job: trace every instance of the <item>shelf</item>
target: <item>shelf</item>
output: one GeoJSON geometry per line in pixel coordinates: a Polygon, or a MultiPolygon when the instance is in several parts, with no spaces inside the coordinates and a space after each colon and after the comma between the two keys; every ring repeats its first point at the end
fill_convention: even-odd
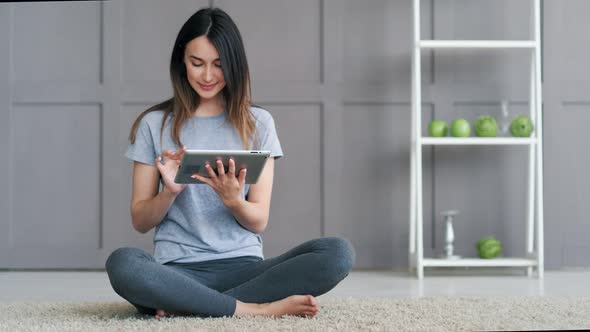
{"type": "MultiPolygon", "coordinates": [[[[410,156],[411,174],[409,197],[410,214],[409,219],[409,257],[410,267],[415,268],[417,279],[423,279],[425,267],[509,267],[524,268],[528,277],[536,270],[538,279],[543,279],[544,267],[543,150],[543,120],[542,75],[541,0],[532,0],[531,13],[532,25],[529,37],[525,36],[521,40],[475,39],[464,40],[458,39],[421,39],[421,0],[412,0],[413,8],[411,87],[412,130],[410,156]],[[526,230],[521,241],[526,244],[526,253],[519,257],[501,257],[494,259],[481,259],[477,257],[467,257],[456,259],[446,259],[439,256],[424,257],[426,239],[424,229],[427,224],[424,215],[427,209],[432,209],[432,204],[424,206],[424,173],[425,159],[422,155],[425,146],[438,146],[436,145],[451,146],[495,146],[503,148],[507,146],[520,146],[527,150],[527,166],[526,204],[521,205],[526,211],[526,230]],[[424,116],[422,111],[423,99],[423,86],[431,82],[423,82],[422,78],[429,67],[423,68],[423,56],[430,52],[445,54],[451,57],[460,56],[456,62],[443,61],[441,68],[448,72],[456,71],[456,66],[470,62],[461,55],[491,52],[496,57],[508,52],[518,54],[529,59],[528,77],[529,89],[528,117],[535,120],[535,129],[531,137],[513,137],[509,132],[499,131],[500,137],[476,137],[474,130],[469,137],[431,137],[430,132],[423,122],[424,116]]],[[[452,86],[447,89],[442,89],[443,94],[453,92],[452,86]]],[[[481,99],[480,95],[460,99],[481,99]]],[[[499,99],[494,93],[487,97],[499,99]]],[[[452,80],[447,80],[443,83],[453,84],[452,80]]],[[[430,192],[426,197],[431,200],[432,196],[430,192]]],[[[453,98],[452,94],[444,97],[453,98]]],[[[431,159],[427,166],[432,166],[431,159]]],[[[480,92],[472,90],[471,94],[480,92]]],[[[432,94],[426,94],[430,99],[432,94]]],[[[507,81],[512,78],[508,76],[507,81]]]]}
{"type": "Polygon", "coordinates": [[[420,40],[417,46],[426,49],[452,49],[456,48],[473,49],[481,48],[502,49],[534,49],[537,45],[535,41],[523,40],[447,40],[420,40]]]}
{"type": "Polygon", "coordinates": [[[468,137],[464,138],[450,137],[422,137],[421,139],[422,145],[528,145],[535,144],[538,140],[535,138],[526,138],[504,137],[485,138],[483,137],[468,137]]]}
{"type": "Polygon", "coordinates": [[[469,258],[452,259],[436,258],[425,258],[422,264],[426,267],[530,267],[538,265],[536,259],[518,258],[499,258],[491,259],[469,258]]]}

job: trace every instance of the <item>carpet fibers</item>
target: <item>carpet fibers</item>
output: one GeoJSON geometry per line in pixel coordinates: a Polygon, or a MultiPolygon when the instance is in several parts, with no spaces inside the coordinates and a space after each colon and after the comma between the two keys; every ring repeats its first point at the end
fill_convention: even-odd
{"type": "Polygon", "coordinates": [[[147,316],[139,316],[133,307],[125,302],[83,303],[12,303],[0,304],[0,331],[206,331],[394,331],[399,330],[412,331],[510,330],[586,329],[590,329],[590,298],[546,297],[426,297],[401,299],[367,298],[331,298],[319,299],[321,311],[314,319],[288,317],[277,319],[259,317],[239,318],[212,318],[178,317],[165,318],[159,321],[147,316]]]}

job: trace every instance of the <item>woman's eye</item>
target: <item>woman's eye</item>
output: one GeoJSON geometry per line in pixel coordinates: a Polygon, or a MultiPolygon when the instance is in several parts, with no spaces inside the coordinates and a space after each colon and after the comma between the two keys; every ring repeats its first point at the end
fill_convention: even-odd
{"type": "MultiPolygon", "coordinates": [[[[195,67],[200,67],[204,65],[200,64],[197,64],[193,63],[191,64],[195,67]]],[[[221,68],[222,67],[221,64],[216,64],[214,65],[218,68],[221,68]]]]}

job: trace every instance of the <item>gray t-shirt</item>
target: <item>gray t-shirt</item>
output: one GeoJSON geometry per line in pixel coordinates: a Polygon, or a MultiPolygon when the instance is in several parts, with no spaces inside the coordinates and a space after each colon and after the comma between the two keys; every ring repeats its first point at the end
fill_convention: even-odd
{"type": "MultiPolygon", "coordinates": [[[[160,263],[172,262],[184,263],[245,256],[254,256],[263,257],[261,237],[241,226],[213,189],[207,184],[190,184],[178,195],[162,221],[156,228],[154,238],[155,250],[154,254],[156,261],[160,263]]],[[[238,133],[226,119],[226,112],[219,115],[208,117],[192,117],[180,131],[180,142],[189,149],[228,150],[243,150],[243,143],[238,133]]],[[[171,122],[169,116],[164,129],[162,144],[160,147],[160,130],[164,113],[163,111],[155,111],[148,114],[141,120],[137,131],[135,143],[128,146],[125,156],[132,160],[155,166],[155,158],[162,155],[162,150],[176,150],[180,148],[173,142],[171,134],[171,122]]],[[[272,117],[265,109],[252,107],[251,111],[256,121],[257,144],[253,149],[271,151],[271,157],[280,158],[283,154],[272,117]]],[[[243,193],[245,198],[250,186],[246,183],[243,193]]]]}

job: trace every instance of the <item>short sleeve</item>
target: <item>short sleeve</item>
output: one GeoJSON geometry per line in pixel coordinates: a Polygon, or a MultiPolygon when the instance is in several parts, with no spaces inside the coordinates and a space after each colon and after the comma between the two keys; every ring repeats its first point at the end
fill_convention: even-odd
{"type": "Polygon", "coordinates": [[[262,131],[261,133],[260,150],[270,151],[270,156],[277,159],[283,156],[283,152],[281,146],[277,133],[274,120],[270,114],[266,112],[265,116],[261,120],[261,127],[262,131]]]}
{"type": "Polygon", "coordinates": [[[154,144],[154,137],[151,132],[148,122],[146,121],[146,117],[141,119],[141,120],[136,133],[135,142],[128,145],[125,155],[128,159],[150,165],[155,166],[156,151],[154,144]]]}

